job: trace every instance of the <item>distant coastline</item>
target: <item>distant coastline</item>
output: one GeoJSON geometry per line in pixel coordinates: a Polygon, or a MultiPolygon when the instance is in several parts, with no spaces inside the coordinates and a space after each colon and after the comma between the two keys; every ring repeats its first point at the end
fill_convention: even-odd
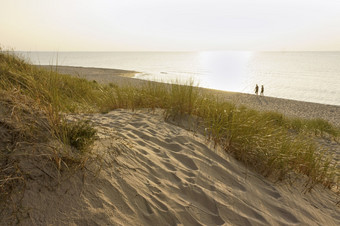
{"type": "Polygon", "coordinates": [[[171,82],[177,80],[186,81],[192,77],[202,87],[220,90],[230,91],[253,94],[255,84],[264,85],[266,96],[340,106],[339,98],[340,94],[340,64],[340,52],[266,52],[232,51],[204,51],[202,52],[57,52],[16,52],[36,65],[57,65],[130,70],[142,72],[135,77],[147,80],[171,82]]]}

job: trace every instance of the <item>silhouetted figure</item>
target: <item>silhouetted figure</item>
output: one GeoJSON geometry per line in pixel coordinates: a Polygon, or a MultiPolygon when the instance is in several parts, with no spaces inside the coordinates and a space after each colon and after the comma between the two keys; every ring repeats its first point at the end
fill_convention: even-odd
{"type": "Polygon", "coordinates": [[[255,89],[255,94],[258,95],[259,88],[258,84],[256,84],[255,89]]]}
{"type": "Polygon", "coordinates": [[[261,91],[260,95],[263,96],[264,96],[264,86],[262,85],[261,87],[261,91]]]}

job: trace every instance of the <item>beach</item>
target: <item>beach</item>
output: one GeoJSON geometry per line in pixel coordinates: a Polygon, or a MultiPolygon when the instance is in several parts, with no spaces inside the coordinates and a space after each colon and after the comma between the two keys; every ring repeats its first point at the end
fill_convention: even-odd
{"type": "MultiPolygon", "coordinates": [[[[273,111],[281,113],[289,117],[297,117],[307,119],[320,118],[326,120],[340,128],[340,106],[333,105],[329,105],[307,102],[285,99],[263,96],[232,92],[223,91],[201,88],[203,92],[205,92],[216,95],[220,98],[233,103],[239,106],[243,105],[247,107],[263,111],[273,111]]],[[[58,66],[57,69],[58,72],[72,75],[92,81],[96,81],[100,83],[113,83],[119,85],[136,85],[146,83],[147,81],[139,79],[131,78],[139,72],[122,70],[79,67],[63,66],[58,66]]],[[[56,70],[56,67],[46,66],[40,66],[49,69],[56,70]]]]}
{"type": "MultiPolygon", "coordinates": [[[[292,174],[290,178],[283,181],[276,181],[262,176],[234,158],[197,131],[188,130],[185,120],[173,121],[165,120],[161,109],[141,109],[133,111],[124,109],[118,109],[105,113],[83,114],[70,114],[66,116],[69,121],[88,120],[97,130],[97,138],[91,149],[91,154],[80,170],[59,172],[47,161],[41,161],[41,156],[20,159],[20,168],[29,173],[29,177],[25,182],[25,190],[19,197],[21,201],[20,225],[207,225],[340,225],[339,195],[335,189],[329,190],[320,185],[315,185],[311,191],[307,191],[305,186],[306,178],[292,174]]],[[[281,111],[286,107],[297,116],[307,118],[311,116],[305,113],[304,109],[317,111],[315,115],[331,119],[336,123],[339,112],[338,107],[234,93],[205,90],[205,92],[213,92],[240,105],[255,106],[259,109],[281,111]]],[[[138,84],[146,81],[125,77],[123,73],[132,74],[127,71],[63,67],[59,66],[58,71],[101,82],[109,82],[123,84],[138,84]],[[100,71],[106,75],[101,77],[100,71]]],[[[339,155],[339,143],[327,139],[323,141],[339,155]]],[[[47,145],[43,149],[52,148],[47,145]]]]}
{"type": "Polygon", "coordinates": [[[51,226],[258,226],[340,226],[340,1],[335,1],[211,1],[137,0],[119,1],[52,1],[16,1],[4,0],[1,5],[0,26],[0,226],[51,226]]]}

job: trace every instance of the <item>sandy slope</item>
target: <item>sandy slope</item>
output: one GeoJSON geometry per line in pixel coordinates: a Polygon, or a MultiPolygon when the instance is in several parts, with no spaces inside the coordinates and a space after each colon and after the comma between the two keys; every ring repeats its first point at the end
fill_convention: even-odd
{"type": "Polygon", "coordinates": [[[161,114],[143,111],[133,112],[126,110],[116,110],[106,114],[84,115],[73,115],[71,119],[88,118],[98,130],[98,138],[93,149],[103,158],[100,173],[88,165],[85,176],[79,173],[64,179],[55,187],[38,185],[38,180],[28,181],[22,204],[28,209],[27,217],[21,222],[25,224],[47,225],[45,224],[62,225],[66,224],[73,225],[340,225],[340,210],[336,205],[337,199],[331,191],[318,187],[311,193],[302,194],[303,189],[298,182],[292,186],[284,184],[273,184],[261,176],[246,169],[243,165],[221,151],[214,148],[201,136],[164,121],[161,114]]]}
{"type": "MultiPolygon", "coordinates": [[[[93,146],[93,152],[99,155],[99,166],[96,161],[88,164],[83,171],[58,173],[51,161],[43,161],[39,158],[21,159],[20,167],[28,174],[20,208],[19,222],[24,225],[197,225],[340,225],[339,197],[330,191],[317,186],[311,193],[304,194],[302,183],[297,182],[292,185],[285,183],[275,184],[248,169],[222,151],[212,146],[201,136],[164,121],[160,112],[117,110],[104,114],[82,115],[69,116],[71,120],[88,118],[98,130],[98,139],[93,146]]],[[[212,91],[237,104],[242,104],[262,110],[274,110],[294,116],[305,117],[322,117],[338,125],[340,121],[340,107],[271,98],[262,98],[252,95],[212,91]]],[[[65,73],[69,73],[100,82],[131,83],[139,84],[144,81],[119,76],[125,71],[82,68],[62,67],[65,73]]],[[[326,144],[339,151],[339,145],[326,144]]]]}

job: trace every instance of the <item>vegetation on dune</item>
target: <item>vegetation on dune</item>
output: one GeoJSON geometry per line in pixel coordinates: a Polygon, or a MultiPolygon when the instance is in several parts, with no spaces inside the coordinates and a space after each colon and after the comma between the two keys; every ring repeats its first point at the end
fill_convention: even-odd
{"type": "MultiPolygon", "coordinates": [[[[27,63],[10,52],[0,51],[0,207],[0,213],[5,210],[5,204],[10,198],[11,191],[24,186],[27,174],[20,165],[22,161],[18,159],[20,155],[25,162],[31,159],[40,158],[36,164],[42,164],[43,167],[52,163],[57,170],[67,169],[72,165],[81,167],[88,158],[87,154],[90,146],[94,140],[95,131],[88,122],[81,121],[75,122],[68,122],[61,113],[65,112],[90,111],[94,111],[100,100],[96,99],[101,91],[99,86],[84,80],[58,74],[54,72],[41,70],[27,63]]],[[[16,207],[12,202],[11,206],[16,207]]]]}
{"type": "Polygon", "coordinates": [[[208,139],[223,147],[227,152],[231,153],[239,160],[266,176],[270,176],[279,180],[286,178],[292,172],[303,174],[309,177],[306,187],[311,188],[317,183],[321,183],[327,187],[338,186],[338,181],[339,170],[330,153],[320,149],[314,139],[319,136],[326,136],[338,140],[340,130],[324,120],[320,119],[307,120],[287,118],[283,115],[275,112],[262,112],[244,107],[237,107],[231,103],[221,101],[215,97],[202,94],[199,89],[195,88],[192,84],[186,85],[166,84],[149,82],[145,85],[140,87],[115,87],[110,95],[111,101],[110,109],[121,108],[137,109],[142,108],[160,108],[165,109],[165,118],[173,118],[190,115],[194,116],[201,122],[208,139]]]}
{"type": "MultiPolygon", "coordinates": [[[[185,116],[192,116],[199,121],[207,137],[225,150],[250,167],[266,176],[271,176],[277,179],[284,179],[292,172],[303,174],[309,177],[308,187],[312,187],[315,183],[320,183],[328,187],[338,186],[339,182],[337,178],[339,171],[336,165],[327,154],[319,149],[315,142],[315,136],[331,136],[335,139],[339,138],[340,130],[322,119],[309,120],[285,118],[282,114],[271,112],[261,112],[243,107],[237,107],[231,103],[221,101],[215,97],[206,95],[193,86],[193,81],[187,85],[168,84],[148,82],[140,86],[118,86],[114,84],[103,85],[67,75],[63,75],[51,70],[40,69],[27,63],[10,52],[0,51],[0,58],[0,134],[0,194],[5,194],[13,181],[20,180],[16,170],[8,171],[15,166],[8,161],[11,151],[18,147],[19,143],[27,142],[31,144],[55,139],[67,146],[72,146],[73,150],[80,153],[79,158],[86,154],[95,137],[95,131],[88,122],[69,122],[63,117],[63,113],[107,112],[114,109],[121,108],[131,109],[146,108],[154,109],[159,108],[164,109],[165,118],[173,118],[185,116]]],[[[60,163],[68,158],[62,150],[56,154],[54,150],[50,159],[60,167],[60,163]]]]}

